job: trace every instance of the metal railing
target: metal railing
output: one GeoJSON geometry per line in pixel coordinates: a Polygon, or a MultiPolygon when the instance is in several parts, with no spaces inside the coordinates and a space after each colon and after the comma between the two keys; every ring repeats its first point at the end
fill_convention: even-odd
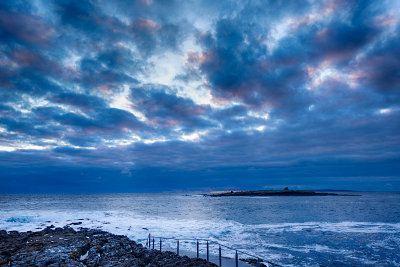
{"type": "Polygon", "coordinates": [[[199,251],[200,241],[206,242],[206,259],[209,263],[209,258],[210,254],[209,249],[209,245],[212,243],[218,245],[218,250],[219,266],[222,266],[222,247],[235,251],[235,266],[238,267],[239,261],[239,253],[244,255],[249,256],[256,260],[256,267],[260,267],[261,262],[265,263],[269,267],[270,265],[275,266],[282,266],[264,259],[258,256],[244,251],[236,248],[221,244],[219,242],[206,239],[181,238],[167,237],[161,237],[153,236],[152,237],[150,233],[147,238],[146,245],[149,249],[155,249],[158,244],[160,253],[162,249],[163,240],[176,240],[176,252],[179,256],[180,248],[180,241],[196,241],[196,257],[199,258],[199,251]],[[156,245],[156,239],[158,242],[156,245]]]}

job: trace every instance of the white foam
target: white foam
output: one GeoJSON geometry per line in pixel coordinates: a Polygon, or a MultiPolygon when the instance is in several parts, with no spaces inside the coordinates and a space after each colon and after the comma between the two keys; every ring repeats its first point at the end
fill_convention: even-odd
{"type": "MultiPolygon", "coordinates": [[[[295,252],[308,253],[312,251],[333,254],[351,256],[353,251],[341,249],[335,249],[322,245],[290,246],[279,244],[267,244],[265,238],[259,234],[308,231],[327,231],[341,233],[400,233],[400,223],[351,222],[347,221],[334,223],[322,222],[289,223],[273,224],[246,225],[233,221],[214,218],[204,219],[190,219],[156,216],[150,214],[146,216],[130,212],[114,210],[100,211],[74,211],[20,210],[0,211],[0,229],[23,231],[29,231],[42,229],[50,225],[62,227],[73,222],[82,222],[78,225],[70,225],[76,229],[83,227],[104,230],[116,234],[125,235],[144,244],[149,233],[155,236],[181,238],[180,246],[182,250],[194,251],[196,247],[196,242],[181,240],[186,238],[193,239],[197,238],[215,241],[228,246],[233,246],[248,253],[255,254],[272,261],[279,261],[294,257],[288,252],[279,251],[270,248],[284,249],[295,252]]],[[[210,250],[212,254],[218,254],[218,246],[210,243],[210,250]]],[[[163,241],[165,246],[176,248],[176,241],[163,241]]],[[[230,257],[234,257],[234,251],[224,249],[223,254],[230,257]]],[[[205,244],[201,243],[200,253],[205,253],[205,244]]],[[[378,242],[374,246],[388,246],[378,242]]],[[[159,241],[156,240],[156,247],[159,241]]]]}
{"type": "Polygon", "coordinates": [[[88,250],[85,254],[80,256],[80,261],[84,261],[88,256],[89,251],[88,250]]]}
{"type": "Polygon", "coordinates": [[[254,225],[250,226],[256,229],[264,229],[268,232],[274,233],[285,232],[283,231],[290,232],[306,231],[306,230],[343,233],[400,233],[400,223],[390,223],[368,222],[359,222],[345,221],[343,222],[338,222],[334,223],[330,222],[315,222],[293,223],[269,224],[264,224],[254,225]]]}
{"type": "Polygon", "coordinates": [[[400,238],[394,236],[390,236],[384,239],[375,241],[367,245],[369,247],[373,249],[380,249],[382,248],[390,250],[397,250],[400,246],[400,238]]]}
{"type": "Polygon", "coordinates": [[[350,255],[354,252],[353,251],[342,249],[337,249],[331,248],[325,245],[315,244],[311,245],[299,246],[287,246],[280,244],[268,244],[268,247],[272,248],[276,248],[285,249],[293,251],[305,253],[309,253],[313,251],[315,252],[326,253],[344,255],[350,255]]]}

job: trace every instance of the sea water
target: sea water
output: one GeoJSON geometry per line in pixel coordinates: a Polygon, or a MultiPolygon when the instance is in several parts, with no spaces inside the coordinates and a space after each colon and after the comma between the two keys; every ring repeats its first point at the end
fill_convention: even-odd
{"type": "MultiPolygon", "coordinates": [[[[71,223],[82,223],[70,226],[75,228],[84,227],[100,229],[117,234],[121,234],[144,244],[149,233],[153,236],[180,238],[180,250],[195,251],[196,241],[184,241],[184,239],[210,239],[210,249],[213,254],[218,254],[218,247],[214,242],[233,247],[285,266],[400,266],[400,193],[360,192],[361,196],[316,196],[306,197],[286,196],[264,197],[205,197],[201,195],[167,194],[93,194],[57,195],[53,194],[33,195],[0,195],[0,229],[8,230],[31,231],[38,230],[50,225],[61,227],[71,223]]],[[[233,256],[235,252],[222,247],[223,256],[233,256]]],[[[164,240],[163,245],[174,249],[175,241],[164,240]]],[[[200,253],[204,255],[205,243],[200,241],[200,253]]]]}

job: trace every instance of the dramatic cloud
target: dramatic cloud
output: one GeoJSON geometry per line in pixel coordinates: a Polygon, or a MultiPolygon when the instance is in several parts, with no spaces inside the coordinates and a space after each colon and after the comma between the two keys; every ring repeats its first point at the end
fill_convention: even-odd
{"type": "Polygon", "coordinates": [[[397,55],[400,50],[400,5],[395,1],[249,1],[161,1],[155,0],[121,1],[30,1],[19,0],[0,3],[0,174],[1,192],[58,191],[57,184],[63,184],[72,193],[78,185],[92,186],[89,191],[139,191],[202,190],[221,188],[254,188],[286,184],[302,187],[353,187],[394,190],[400,189],[400,80],[400,60],[397,55]]]}

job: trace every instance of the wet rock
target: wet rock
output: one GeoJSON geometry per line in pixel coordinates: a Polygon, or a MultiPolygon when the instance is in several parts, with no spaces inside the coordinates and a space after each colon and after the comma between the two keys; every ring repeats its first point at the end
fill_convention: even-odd
{"type": "Polygon", "coordinates": [[[0,238],[6,237],[7,236],[7,232],[4,230],[0,230],[0,238]]]}
{"type": "MultiPolygon", "coordinates": [[[[257,259],[253,259],[250,258],[246,259],[239,259],[242,261],[246,262],[255,266],[257,266],[257,259]]],[[[280,265],[267,261],[268,265],[265,265],[263,262],[263,261],[258,262],[260,263],[260,267],[264,267],[271,266],[281,267],[280,265]]]]}
{"type": "Polygon", "coordinates": [[[69,225],[80,225],[83,223],[81,222],[73,222],[71,223],[67,224],[69,225]]]}
{"type": "Polygon", "coordinates": [[[0,231],[0,266],[87,266],[91,267],[100,266],[189,266],[216,266],[215,264],[209,263],[202,259],[194,259],[184,256],[183,257],[171,252],[160,252],[157,250],[150,250],[124,236],[114,235],[104,231],[82,228],[78,232],[68,226],[61,228],[57,228],[50,226],[41,231],[35,232],[0,231]]]}

